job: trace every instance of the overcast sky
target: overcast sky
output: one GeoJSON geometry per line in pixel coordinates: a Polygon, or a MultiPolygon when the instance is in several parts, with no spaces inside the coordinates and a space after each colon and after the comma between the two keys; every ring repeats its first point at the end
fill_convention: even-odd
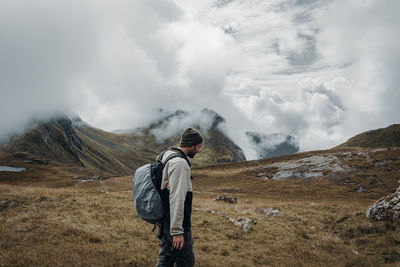
{"type": "Polygon", "coordinates": [[[363,131],[399,123],[400,83],[400,15],[400,0],[276,0],[263,1],[251,0],[115,0],[111,1],[93,0],[0,0],[0,137],[21,129],[33,115],[68,109],[93,126],[109,131],[142,126],[160,115],[160,107],[166,113],[180,109],[187,110],[207,108],[213,109],[226,119],[229,135],[240,145],[244,146],[243,133],[249,131],[290,134],[298,139],[301,151],[332,147],[363,131]]]}

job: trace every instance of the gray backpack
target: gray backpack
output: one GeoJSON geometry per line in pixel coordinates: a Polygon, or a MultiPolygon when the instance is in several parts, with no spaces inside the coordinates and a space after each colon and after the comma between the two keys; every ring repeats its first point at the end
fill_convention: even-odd
{"type": "MultiPolygon", "coordinates": [[[[161,161],[166,151],[165,151],[158,156],[156,161],[151,164],[147,164],[137,169],[134,174],[133,179],[132,191],[134,203],[137,213],[140,217],[151,224],[155,224],[159,222],[163,219],[166,202],[166,200],[163,201],[163,194],[161,188],[162,176],[163,168],[168,161],[176,157],[181,157],[187,160],[186,157],[180,149],[178,152],[172,154],[163,162],[161,161]]],[[[174,150],[178,149],[173,148],[174,150]]]]}

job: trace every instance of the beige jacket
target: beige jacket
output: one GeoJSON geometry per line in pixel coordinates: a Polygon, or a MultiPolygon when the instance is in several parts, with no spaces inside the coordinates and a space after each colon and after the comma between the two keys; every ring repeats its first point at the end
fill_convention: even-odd
{"type": "MultiPolygon", "coordinates": [[[[184,217],[184,204],[187,192],[192,192],[192,182],[190,178],[191,174],[191,169],[186,160],[180,157],[176,157],[167,162],[167,163],[163,170],[163,174],[161,186],[161,190],[165,189],[169,190],[170,218],[170,235],[179,235],[185,233],[182,226],[184,217]]],[[[177,151],[167,151],[163,156],[162,161],[165,161],[169,155],[177,151]]]]}

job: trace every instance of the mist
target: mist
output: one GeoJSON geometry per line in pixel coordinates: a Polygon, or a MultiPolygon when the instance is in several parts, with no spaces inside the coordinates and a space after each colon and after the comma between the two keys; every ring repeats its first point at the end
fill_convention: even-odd
{"type": "MultiPolygon", "coordinates": [[[[400,93],[398,89],[400,60],[398,35],[400,20],[396,13],[400,6],[399,1],[364,1],[324,0],[302,1],[298,0],[254,1],[171,1],[165,0],[143,1],[103,1],[99,0],[65,1],[51,1],[3,0],[0,4],[0,140],[6,140],[10,135],[23,132],[33,117],[40,117],[57,112],[75,113],[91,125],[108,131],[146,126],[149,123],[177,110],[193,110],[195,119],[207,124],[195,115],[195,110],[212,109],[226,119],[225,132],[245,151],[246,157],[253,158],[255,152],[244,133],[250,131],[267,134],[284,133],[293,136],[298,140],[301,151],[330,148],[363,131],[398,123],[400,93]]],[[[180,129],[190,122],[183,121],[166,126],[165,133],[180,129]]]]}

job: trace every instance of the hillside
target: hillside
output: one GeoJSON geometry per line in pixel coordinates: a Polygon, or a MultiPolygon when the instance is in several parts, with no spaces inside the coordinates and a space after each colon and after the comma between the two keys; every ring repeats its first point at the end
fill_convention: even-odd
{"type": "Polygon", "coordinates": [[[47,121],[41,121],[37,123],[36,127],[21,135],[13,139],[2,149],[7,156],[5,159],[9,161],[15,160],[30,163],[50,163],[73,167],[84,167],[109,173],[109,175],[126,175],[131,173],[133,169],[152,159],[153,153],[145,150],[140,146],[135,143],[136,138],[133,134],[127,135],[122,135],[112,134],[90,126],[77,118],[72,119],[65,115],[58,115],[47,121]]]}
{"type": "Polygon", "coordinates": [[[391,147],[400,147],[400,124],[394,124],[384,128],[378,129],[365,132],[355,136],[351,138],[347,141],[339,146],[337,147],[361,147],[368,148],[391,147]]]}
{"type": "MultiPolygon", "coordinates": [[[[399,225],[389,221],[373,221],[366,217],[366,209],[380,198],[395,191],[398,186],[400,174],[400,148],[371,148],[342,147],[328,150],[306,152],[260,160],[222,163],[192,168],[194,190],[192,224],[195,243],[196,266],[397,266],[400,262],[400,238],[399,225]],[[238,201],[232,204],[216,200],[220,196],[234,197],[238,201]],[[243,230],[243,222],[248,222],[248,231],[243,230]]],[[[158,246],[156,234],[151,232],[152,226],[139,218],[133,208],[130,176],[106,179],[110,173],[97,171],[95,167],[86,167],[103,159],[94,157],[89,161],[82,155],[95,149],[107,152],[108,160],[115,160],[110,153],[121,159],[130,155],[124,148],[128,145],[140,147],[154,139],[154,135],[139,133],[114,135],[91,127],[78,120],[72,120],[72,132],[68,124],[61,120],[34,130],[25,136],[26,140],[36,140],[37,155],[32,152],[10,154],[0,150],[0,165],[27,168],[20,172],[0,171],[0,265],[9,266],[154,266],[157,260],[158,246]],[[53,156],[68,163],[63,164],[43,158],[41,153],[46,153],[46,149],[50,149],[53,156]],[[50,133],[47,142],[40,135],[45,128],[50,133]],[[65,141],[54,147],[50,145],[60,138],[65,141]],[[39,144],[50,146],[41,150],[39,144]]],[[[14,140],[8,148],[30,148],[22,141],[14,140]]],[[[167,144],[159,143],[153,145],[152,150],[167,144]]],[[[154,152],[142,150],[142,156],[154,152]]]]}
{"type": "MultiPolygon", "coordinates": [[[[193,168],[193,186],[194,192],[192,221],[196,266],[397,266],[400,262],[400,238],[399,225],[395,223],[374,221],[366,217],[366,209],[378,199],[397,188],[400,175],[400,148],[378,149],[342,148],[333,150],[315,151],[254,161],[219,164],[193,168]],[[215,200],[218,195],[235,196],[238,202],[233,204],[215,200]],[[245,231],[237,226],[247,220],[252,230],[245,231]]],[[[154,266],[157,260],[158,247],[156,233],[151,232],[152,226],[139,218],[133,208],[131,192],[131,176],[102,180],[77,181],[66,186],[60,179],[56,184],[48,182],[55,177],[48,165],[40,171],[46,182],[14,183],[0,179],[0,264],[7,266],[148,266],[154,266]]],[[[28,170],[14,175],[31,175],[28,170]]],[[[0,175],[10,176],[15,174],[1,171],[0,175]]]]}
{"type": "MultiPolygon", "coordinates": [[[[220,126],[226,121],[215,112],[208,110],[202,110],[199,114],[208,124],[199,123],[186,112],[178,111],[150,124],[148,127],[125,133],[111,133],[91,126],[83,121],[78,117],[71,118],[63,114],[54,116],[50,119],[32,123],[30,130],[11,139],[7,145],[0,148],[0,164],[25,167],[32,170],[46,166],[54,166],[56,173],[75,172],[73,173],[88,172],[93,176],[100,176],[105,177],[127,175],[131,175],[136,168],[155,159],[156,155],[171,146],[178,146],[180,135],[184,128],[191,126],[199,128],[203,133],[206,145],[204,151],[192,161],[194,166],[223,162],[244,161],[245,157],[241,149],[228,137],[221,131],[220,126]],[[183,121],[181,128],[175,127],[176,121],[183,121]],[[61,169],[69,169],[62,172],[61,169]]],[[[74,177],[80,175],[75,173],[74,177]]]]}

